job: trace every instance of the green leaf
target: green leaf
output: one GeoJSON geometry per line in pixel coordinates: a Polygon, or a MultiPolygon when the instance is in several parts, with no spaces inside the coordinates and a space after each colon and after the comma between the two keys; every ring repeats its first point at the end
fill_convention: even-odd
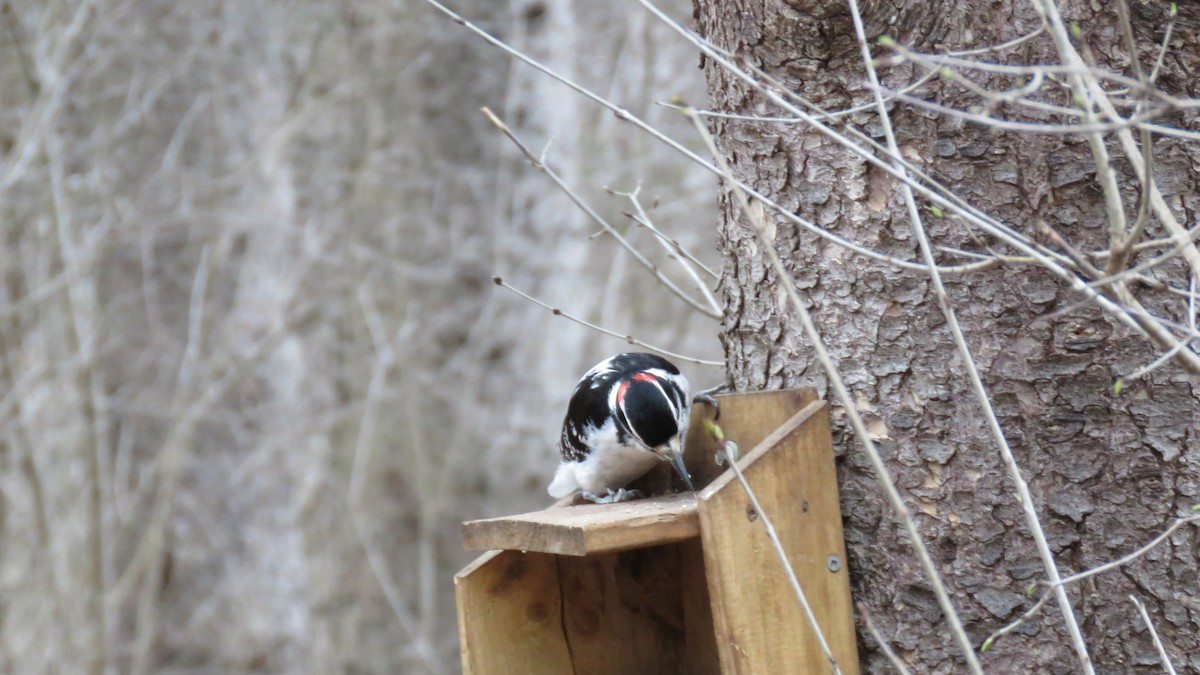
{"type": "Polygon", "coordinates": [[[1124,388],[1124,381],[1121,379],[1117,379],[1113,385],[1114,395],[1119,396],[1122,392],[1124,388]]]}
{"type": "Polygon", "coordinates": [[[1076,39],[1080,39],[1082,35],[1082,30],[1079,24],[1073,21],[1070,26],[1070,30],[1072,37],[1076,39]]]}
{"type": "Polygon", "coordinates": [[[983,644],[980,648],[980,653],[986,653],[990,648],[994,642],[993,638],[989,637],[983,644]]]}
{"type": "Polygon", "coordinates": [[[881,35],[877,40],[878,44],[885,47],[892,47],[896,45],[896,41],[891,37],[887,35],[881,35]]]}
{"type": "Polygon", "coordinates": [[[941,209],[936,205],[931,205],[930,210],[934,215],[934,216],[939,218],[943,217],[943,213],[941,209]]]}

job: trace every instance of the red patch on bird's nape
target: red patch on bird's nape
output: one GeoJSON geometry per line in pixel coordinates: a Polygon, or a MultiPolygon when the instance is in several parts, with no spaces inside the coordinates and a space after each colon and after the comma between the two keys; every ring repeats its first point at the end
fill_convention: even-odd
{"type": "Polygon", "coordinates": [[[622,381],[618,388],[616,400],[618,404],[623,404],[624,399],[628,389],[633,382],[645,382],[654,383],[658,380],[655,376],[645,372],[638,372],[626,380],[622,381]]]}
{"type": "Polygon", "coordinates": [[[631,382],[630,380],[626,380],[621,382],[618,388],[617,393],[616,399],[618,404],[623,404],[624,399],[631,382]]]}
{"type": "Polygon", "coordinates": [[[617,390],[617,399],[618,404],[622,404],[628,389],[632,383],[636,381],[641,382],[648,382],[653,383],[657,379],[652,375],[645,372],[637,372],[629,379],[622,381],[617,390]]]}

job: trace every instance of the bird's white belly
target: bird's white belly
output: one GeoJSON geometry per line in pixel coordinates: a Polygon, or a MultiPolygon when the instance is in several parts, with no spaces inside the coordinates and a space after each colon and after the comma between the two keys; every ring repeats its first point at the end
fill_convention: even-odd
{"type": "Polygon", "coordinates": [[[575,467],[576,483],[581,490],[595,494],[602,494],[610,488],[615,490],[624,486],[643,475],[661,461],[654,453],[640,448],[615,445],[592,453],[575,467]]]}

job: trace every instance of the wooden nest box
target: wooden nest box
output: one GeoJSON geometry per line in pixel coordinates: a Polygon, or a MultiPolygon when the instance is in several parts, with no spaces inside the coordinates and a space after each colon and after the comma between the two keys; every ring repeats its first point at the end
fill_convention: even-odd
{"type": "MultiPolygon", "coordinates": [[[[703,420],[712,416],[709,406],[695,406],[686,445],[686,463],[700,490],[613,504],[557,505],[536,513],[467,522],[462,533],[467,550],[489,551],[455,576],[463,669],[467,675],[747,674],[828,673],[831,669],[760,518],[734,471],[715,464],[716,443],[703,432],[703,420]]],[[[720,396],[720,426],[742,451],[738,464],[775,530],[842,673],[858,674],[856,643],[827,405],[811,390],[789,390],[720,396]]]]}

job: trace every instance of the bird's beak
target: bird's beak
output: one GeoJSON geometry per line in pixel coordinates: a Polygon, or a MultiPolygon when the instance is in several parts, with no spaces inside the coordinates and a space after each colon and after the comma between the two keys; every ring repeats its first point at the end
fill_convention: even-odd
{"type": "Polygon", "coordinates": [[[689,490],[694,492],[695,488],[684,464],[683,457],[683,450],[680,439],[676,438],[671,440],[669,446],[670,460],[674,469],[683,480],[689,490]]]}

